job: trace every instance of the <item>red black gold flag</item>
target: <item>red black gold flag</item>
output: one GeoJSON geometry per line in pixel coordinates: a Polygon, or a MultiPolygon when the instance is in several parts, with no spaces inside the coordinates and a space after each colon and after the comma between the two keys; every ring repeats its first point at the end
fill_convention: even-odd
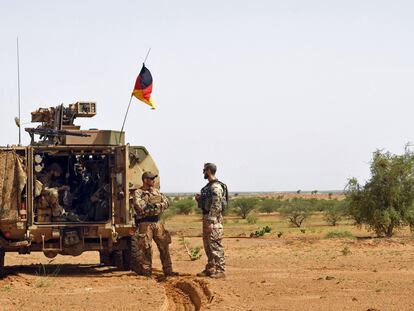
{"type": "Polygon", "coordinates": [[[145,64],[143,64],[142,68],[136,80],[136,81],[132,95],[134,96],[148,105],[153,109],[155,109],[156,108],[154,103],[151,98],[153,80],[150,72],[145,66],[145,64]]]}

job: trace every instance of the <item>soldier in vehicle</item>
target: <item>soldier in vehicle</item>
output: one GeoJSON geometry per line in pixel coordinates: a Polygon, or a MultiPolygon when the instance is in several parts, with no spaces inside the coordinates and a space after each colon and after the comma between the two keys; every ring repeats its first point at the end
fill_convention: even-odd
{"type": "Polygon", "coordinates": [[[47,169],[47,173],[39,174],[37,178],[42,184],[41,197],[39,203],[40,207],[47,207],[51,208],[53,219],[52,217],[52,221],[61,221],[64,213],[65,212],[63,208],[59,203],[59,193],[69,191],[69,187],[64,185],[63,184],[63,180],[61,177],[62,173],[62,169],[60,165],[56,163],[52,163],[47,169]]]}
{"type": "Polygon", "coordinates": [[[143,186],[138,189],[131,189],[132,201],[132,205],[135,209],[136,215],[135,219],[137,228],[136,233],[136,237],[139,251],[138,258],[138,269],[137,273],[146,276],[151,276],[152,272],[152,247],[151,249],[152,240],[154,240],[159,250],[164,274],[166,276],[175,276],[179,274],[173,272],[169,249],[169,245],[171,242],[171,236],[160,221],[160,217],[164,210],[168,209],[169,203],[165,196],[160,193],[158,189],[154,187],[156,175],[146,171],[142,176],[143,186]]]}
{"type": "Polygon", "coordinates": [[[203,271],[196,275],[203,277],[208,276],[214,278],[225,278],[225,262],[224,249],[222,244],[223,234],[223,218],[222,214],[223,210],[227,205],[228,199],[228,195],[227,186],[216,178],[215,175],[217,168],[215,164],[211,163],[206,163],[203,170],[204,178],[209,180],[208,184],[202,188],[200,194],[196,194],[195,198],[198,203],[198,207],[202,210],[203,216],[203,242],[208,261],[203,271]]]}

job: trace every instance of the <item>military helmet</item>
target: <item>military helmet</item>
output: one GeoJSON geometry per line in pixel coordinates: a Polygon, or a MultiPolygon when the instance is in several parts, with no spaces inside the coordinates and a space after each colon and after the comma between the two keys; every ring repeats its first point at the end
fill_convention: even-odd
{"type": "Polygon", "coordinates": [[[147,179],[154,179],[159,176],[157,175],[156,175],[149,171],[145,172],[144,172],[142,176],[142,180],[147,179]]]}

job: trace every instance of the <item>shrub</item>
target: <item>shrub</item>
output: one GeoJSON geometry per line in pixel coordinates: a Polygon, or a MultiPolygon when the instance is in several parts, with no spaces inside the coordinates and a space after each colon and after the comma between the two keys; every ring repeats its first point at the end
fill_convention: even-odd
{"type": "Polygon", "coordinates": [[[200,246],[194,246],[196,247],[191,247],[189,252],[190,260],[194,261],[200,259],[202,256],[201,250],[204,249],[200,246]]]}
{"type": "Polygon", "coordinates": [[[177,201],[173,202],[172,209],[173,209],[179,214],[190,215],[188,214],[192,213],[195,206],[195,201],[192,199],[187,198],[177,201]]]}
{"type": "Polygon", "coordinates": [[[351,232],[347,231],[341,231],[337,230],[339,231],[332,231],[328,232],[325,236],[325,238],[329,239],[334,238],[344,238],[355,239],[355,237],[351,232]]]}
{"type": "Polygon", "coordinates": [[[365,225],[379,236],[384,236],[391,237],[395,230],[405,225],[409,225],[412,220],[414,197],[414,154],[406,148],[405,153],[401,155],[394,155],[388,152],[383,152],[379,150],[374,152],[370,167],[371,173],[371,178],[363,185],[359,184],[356,178],[349,179],[346,189],[346,196],[349,201],[349,213],[355,221],[357,225],[365,225]]]}
{"type": "Polygon", "coordinates": [[[344,201],[340,201],[332,200],[330,203],[329,207],[325,208],[324,211],[324,220],[329,224],[333,226],[336,226],[339,221],[343,219],[346,214],[347,208],[347,203],[349,202],[344,201]]]}
{"type": "Polygon", "coordinates": [[[248,224],[256,224],[258,220],[259,217],[258,216],[256,213],[249,213],[246,218],[248,224]]]}
{"type": "Polygon", "coordinates": [[[293,225],[297,227],[301,227],[301,226],[306,219],[310,217],[312,212],[312,208],[308,200],[300,199],[294,199],[291,201],[284,207],[280,210],[281,215],[288,219],[289,222],[293,225]]]}
{"type": "Polygon", "coordinates": [[[259,211],[263,213],[267,213],[269,214],[273,212],[275,212],[281,207],[283,203],[281,200],[275,199],[265,199],[257,203],[259,211]]]}
{"type": "Polygon", "coordinates": [[[257,230],[256,231],[251,233],[250,236],[251,237],[259,237],[263,236],[267,233],[270,233],[272,230],[272,228],[268,226],[266,226],[262,228],[257,230]]]}
{"type": "Polygon", "coordinates": [[[255,209],[258,202],[258,198],[238,198],[231,201],[231,205],[237,214],[243,218],[241,219],[246,219],[247,215],[253,210],[255,209]]]}
{"type": "Polygon", "coordinates": [[[180,240],[181,244],[184,245],[186,252],[188,255],[191,261],[194,261],[200,259],[202,256],[201,250],[204,249],[200,246],[190,247],[190,243],[183,237],[181,237],[180,240]]]}

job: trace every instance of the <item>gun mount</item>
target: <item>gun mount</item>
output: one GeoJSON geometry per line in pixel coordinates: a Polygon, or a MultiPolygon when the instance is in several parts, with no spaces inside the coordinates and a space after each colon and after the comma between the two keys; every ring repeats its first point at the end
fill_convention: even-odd
{"type": "Polygon", "coordinates": [[[96,115],[96,102],[77,102],[66,107],[62,105],[54,107],[45,108],[41,108],[31,113],[31,122],[38,122],[42,124],[35,128],[25,128],[25,131],[28,132],[31,138],[31,145],[71,145],[75,144],[84,145],[118,145],[124,143],[124,135],[115,131],[87,130],[81,130],[80,126],[74,124],[75,118],[90,118],[96,115]],[[34,135],[39,135],[39,140],[35,141],[34,135]]]}

